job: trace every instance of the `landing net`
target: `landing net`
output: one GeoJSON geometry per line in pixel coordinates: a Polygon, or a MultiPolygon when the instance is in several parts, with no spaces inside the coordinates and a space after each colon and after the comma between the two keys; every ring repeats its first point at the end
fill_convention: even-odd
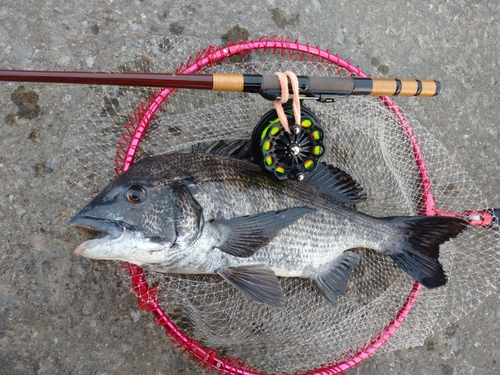
{"type": "MultiPolygon", "coordinates": [[[[286,309],[274,309],[252,302],[218,276],[166,275],[130,266],[126,276],[139,298],[141,308],[151,312],[171,337],[201,363],[227,373],[295,373],[334,374],[352,366],[371,354],[420,345],[428,335],[456,321],[477,307],[497,285],[499,241],[498,224],[482,194],[450,154],[417,121],[407,119],[393,101],[386,97],[350,97],[327,104],[309,101],[304,104],[318,117],[327,134],[328,152],[323,160],[349,173],[366,191],[368,200],[355,208],[375,216],[414,215],[452,215],[477,220],[490,228],[473,227],[441,246],[441,261],[449,277],[448,286],[427,291],[395,266],[391,258],[366,250],[360,250],[361,259],[350,278],[347,293],[332,306],[306,279],[284,278],[280,280],[286,303],[286,309]]],[[[82,122],[76,134],[68,134],[64,144],[77,151],[57,188],[72,192],[67,201],[77,211],[116,175],[122,173],[134,161],[144,156],[175,152],[189,152],[192,145],[219,140],[248,139],[258,119],[273,106],[269,101],[252,94],[167,90],[158,91],[117,88],[91,88],[93,107],[87,120],[82,122]]],[[[123,71],[234,73],[272,74],[277,71],[293,71],[298,75],[321,76],[366,76],[361,70],[326,50],[281,38],[268,38],[216,47],[197,39],[154,37],[144,42],[144,53],[122,66],[123,71]]]]}

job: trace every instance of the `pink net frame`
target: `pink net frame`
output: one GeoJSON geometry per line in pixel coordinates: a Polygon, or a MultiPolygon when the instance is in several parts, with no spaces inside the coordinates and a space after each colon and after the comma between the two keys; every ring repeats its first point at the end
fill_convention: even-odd
{"type": "MultiPolygon", "coordinates": [[[[369,77],[360,68],[326,50],[297,42],[284,37],[264,37],[258,40],[231,43],[223,47],[210,46],[199,52],[195,57],[191,57],[176,70],[180,74],[192,74],[235,55],[242,56],[256,50],[268,51],[292,59],[298,57],[299,61],[324,62],[345,69],[352,75],[360,77],[369,77]]],[[[131,278],[132,290],[137,295],[139,307],[143,310],[152,313],[156,322],[165,329],[167,336],[180,348],[209,372],[214,369],[218,374],[259,375],[268,375],[264,372],[260,372],[237,359],[217,356],[215,349],[201,347],[197,341],[185,335],[161,309],[156,287],[149,287],[141,267],[128,263],[127,267],[131,278]]],[[[422,285],[415,282],[401,308],[392,321],[368,342],[362,344],[356,349],[345,353],[343,362],[321,364],[317,367],[306,372],[297,371],[295,375],[324,375],[343,374],[345,370],[357,366],[382,346],[390,338],[403,322],[417,300],[422,285]]],[[[140,143],[157,111],[162,111],[162,104],[168,104],[168,97],[175,95],[176,89],[166,88],[148,98],[148,103],[141,103],[125,128],[123,139],[118,145],[115,171],[117,176],[126,171],[133,163],[140,143]]],[[[418,143],[404,115],[391,98],[384,96],[380,96],[381,103],[392,112],[412,145],[415,161],[418,168],[422,189],[421,207],[420,214],[430,216],[436,215],[459,216],[457,214],[436,210],[426,166],[418,143]]],[[[487,221],[488,214],[482,211],[483,216],[487,221]]],[[[470,223],[478,225],[488,225],[484,222],[477,223],[470,223]]]]}

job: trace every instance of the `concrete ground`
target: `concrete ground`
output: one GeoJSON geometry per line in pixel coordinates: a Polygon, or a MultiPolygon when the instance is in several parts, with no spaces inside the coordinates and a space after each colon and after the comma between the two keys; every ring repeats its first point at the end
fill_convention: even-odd
{"type": "MultiPolygon", "coordinates": [[[[115,70],[124,46],[139,51],[141,41],[151,35],[189,35],[219,41],[258,38],[263,35],[285,35],[330,49],[375,76],[436,78],[443,83],[443,94],[433,99],[398,99],[398,104],[428,129],[461,163],[493,207],[500,207],[500,140],[498,120],[500,49],[500,3],[496,1],[441,0],[406,2],[390,0],[369,3],[362,1],[236,1],[232,0],[124,1],[85,2],[72,0],[53,1],[3,0],[0,6],[0,69],[115,70]]],[[[173,347],[149,316],[138,314],[137,303],[117,276],[116,265],[77,258],[70,253],[79,240],[67,226],[68,212],[63,209],[53,210],[51,205],[64,197],[46,195],[49,173],[65,167],[59,144],[67,126],[77,124],[81,110],[64,91],[48,94],[38,91],[39,99],[27,97],[22,103],[11,100],[10,94],[0,95],[0,257],[0,374],[201,374],[202,370],[171,351],[173,347]]],[[[500,293],[496,290],[474,312],[447,329],[428,338],[424,346],[375,356],[351,374],[497,374],[500,367],[499,343],[500,293]]],[[[11,91],[19,85],[1,85],[1,92],[11,91]]]]}

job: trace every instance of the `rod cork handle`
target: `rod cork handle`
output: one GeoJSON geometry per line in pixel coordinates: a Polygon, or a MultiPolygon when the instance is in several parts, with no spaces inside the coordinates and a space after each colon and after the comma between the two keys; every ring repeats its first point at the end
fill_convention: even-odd
{"type": "MultiPolygon", "coordinates": [[[[385,79],[381,78],[373,78],[371,87],[371,95],[405,96],[414,96],[431,97],[439,94],[441,86],[439,81],[431,80],[403,79],[395,79],[389,78],[385,79]]],[[[353,94],[356,94],[356,81],[360,80],[362,79],[355,78],[355,88],[353,94]]]]}
{"type": "MultiPolygon", "coordinates": [[[[299,83],[299,89],[300,93],[307,96],[323,98],[331,98],[354,95],[395,96],[414,96],[431,97],[439,94],[441,87],[440,82],[433,80],[403,79],[391,78],[370,78],[348,77],[319,77],[297,76],[299,83]]],[[[275,76],[259,76],[259,85],[252,85],[250,79],[256,78],[245,74],[244,92],[257,92],[267,94],[263,97],[280,95],[280,88],[278,80],[275,76]],[[258,87],[260,90],[254,90],[258,87]]]]}

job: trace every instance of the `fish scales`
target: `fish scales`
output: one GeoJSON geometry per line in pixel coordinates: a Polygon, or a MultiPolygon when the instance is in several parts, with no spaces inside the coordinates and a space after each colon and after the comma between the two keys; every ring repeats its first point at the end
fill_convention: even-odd
{"type": "MultiPolygon", "coordinates": [[[[234,266],[259,262],[269,264],[278,276],[296,276],[309,277],[311,273],[307,271],[325,266],[345,250],[360,247],[381,250],[380,244],[387,244],[396,230],[357,213],[353,215],[352,211],[325,197],[310,198],[317,192],[312,193],[310,189],[303,189],[293,198],[284,191],[263,188],[255,189],[241,182],[228,179],[224,182],[207,182],[197,185],[193,196],[203,208],[203,214],[205,221],[220,217],[227,219],[256,214],[263,211],[276,211],[288,208],[305,206],[315,208],[315,212],[304,216],[280,231],[266,246],[259,249],[253,256],[246,258],[237,258],[228,256],[222,252],[213,252],[211,259],[214,265],[206,267],[212,271],[222,266],[234,266]]],[[[205,249],[197,248],[193,250],[193,257],[199,256],[205,249]]]]}
{"type": "MultiPolygon", "coordinates": [[[[385,222],[380,223],[367,216],[346,207],[325,194],[309,186],[296,181],[277,181],[265,174],[256,166],[233,159],[217,158],[207,154],[194,154],[190,155],[165,155],[155,160],[153,169],[160,175],[164,175],[166,180],[185,179],[194,183],[193,196],[203,209],[203,215],[206,222],[218,217],[229,219],[236,217],[256,214],[263,211],[275,211],[293,207],[314,207],[317,211],[303,217],[284,229],[267,245],[248,258],[240,258],[230,257],[221,252],[213,252],[203,267],[212,272],[221,267],[236,266],[246,264],[264,263],[270,265],[278,276],[294,276],[309,277],[316,270],[321,269],[344,251],[353,248],[370,248],[381,251],[380,244],[393,241],[395,229],[387,226],[385,222]]],[[[197,258],[209,249],[193,248],[192,257],[197,258]]]]}

